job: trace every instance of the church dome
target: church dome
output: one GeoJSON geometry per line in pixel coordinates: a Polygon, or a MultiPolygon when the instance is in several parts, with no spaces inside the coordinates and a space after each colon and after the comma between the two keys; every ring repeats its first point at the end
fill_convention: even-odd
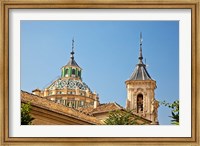
{"type": "Polygon", "coordinates": [[[72,40],[72,49],[70,59],[66,65],[61,68],[61,76],[57,79],[54,81],[43,90],[38,90],[40,89],[33,90],[33,94],[38,95],[47,99],[64,105],[70,107],[74,108],[85,107],[97,107],[99,103],[99,98],[97,93],[91,91],[87,84],[83,83],[81,75],[82,71],[81,67],[77,64],[74,58],[74,40],[72,40]]]}
{"type": "Polygon", "coordinates": [[[87,91],[87,90],[91,92],[90,88],[83,82],[82,81],[78,79],[78,80],[74,78],[60,78],[58,79],[51,84],[47,89],[49,90],[60,89],[58,90],[65,89],[78,89],[83,91],[87,91]]]}
{"type": "Polygon", "coordinates": [[[92,92],[88,86],[82,81],[81,74],[82,69],[80,67],[76,62],[74,58],[74,38],[72,41],[72,49],[70,59],[67,64],[61,68],[61,77],[60,77],[56,80],[50,85],[45,89],[50,90],[74,90],[79,89],[81,91],[87,91],[92,92]]]}

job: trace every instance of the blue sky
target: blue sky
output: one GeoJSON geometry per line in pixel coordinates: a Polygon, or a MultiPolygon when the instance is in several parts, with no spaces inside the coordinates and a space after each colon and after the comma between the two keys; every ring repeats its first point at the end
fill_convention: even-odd
{"type": "MultiPolygon", "coordinates": [[[[75,42],[75,60],[83,70],[82,75],[83,81],[90,87],[92,91],[96,91],[99,95],[101,103],[116,102],[125,107],[126,99],[127,96],[126,91],[125,81],[129,79],[138,61],[139,49],[139,40],[140,32],[142,32],[143,38],[143,57],[146,58],[147,69],[152,78],[157,81],[157,88],[155,91],[156,100],[172,102],[179,98],[179,21],[31,21],[25,20],[27,21],[21,21],[20,29],[21,33],[20,39],[21,47],[21,89],[30,92],[34,89],[37,88],[43,89],[61,74],[61,67],[67,63],[70,57],[72,39],[74,36],[75,42]]],[[[160,106],[158,116],[160,124],[170,124],[170,119],[171,111],[166,107],[160,106]]]]}

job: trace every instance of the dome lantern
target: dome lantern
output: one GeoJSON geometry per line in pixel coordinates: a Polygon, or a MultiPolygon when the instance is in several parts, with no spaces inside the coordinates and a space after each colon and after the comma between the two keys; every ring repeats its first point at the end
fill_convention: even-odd
{"type": "Polygon", "coordinates": [[[72,49],[70,59],[67,64],[68,65],[63,66],[61,70],[61,77],[75,77],[81,79],[81,72],[82,70],[76,62],[74,58],[74,53],[75,55],[74,48],[74,38],[72,41],[72,49]]]}

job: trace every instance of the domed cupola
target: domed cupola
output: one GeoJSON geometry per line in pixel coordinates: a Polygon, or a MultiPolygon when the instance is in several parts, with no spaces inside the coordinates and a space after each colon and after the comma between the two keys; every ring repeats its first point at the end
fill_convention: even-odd
{"type": "Polygon", "coordinates": [[[59,78],[50,85],[47,89],[51,90],[55,89],[60,90],[66,89],[71,90],[77,90],[77,89],[81,91],[87,91],[91,92],[90,88],[82,81],[81,76],[81,72],[82,70],[76,62],[74,58],[74,38],[72,41],[72,49],[70,59],[66,65],[61,68],[62,72],[61,73],[61,77],[59,78]]]}
{"type": "Polygon", "coordinates": [[[82,69],[79,66],[76,62],[74,58],[74,38],[72,41],[72,49],[70,59],[67,65],[63,66],[61,69],[61,77],[60,77],[53,82],[47,87],[43,90],[38,90],[38,89],[33,91],[33,94],[39,95],[46,98],[47,99],[54,101],[73,108],[84,107],[93,106],[94,108],[98,106],[99,102],[99,98],[97,93],[96,92],[92,92],[88,86],[82,81],[81,74],[82,69]]]}

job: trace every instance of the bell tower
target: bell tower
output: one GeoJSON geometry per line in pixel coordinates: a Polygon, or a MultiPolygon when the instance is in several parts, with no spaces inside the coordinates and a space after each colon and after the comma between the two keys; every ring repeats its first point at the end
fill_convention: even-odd
{"type": "Polygon", "coordinates": [[[151,123],[153,124],[158,124],[157,114],[159,105],[158,101],[155,98],[155,94],[154,92],[157,86],[156,85],[156,81],[152,79],[148,72],[147,73],[146,64],[143,63],[142,46],[142,33],[140,33],[140,39],[139,58],[138,56],[139,61],[134,70],[134,71],[131,76],[127,81],[125,81],[127,91],[127,95],[126,108],[130,110],[132,110],[133,113],[139,116],[147,119],[153,122],[151,123]]]}

